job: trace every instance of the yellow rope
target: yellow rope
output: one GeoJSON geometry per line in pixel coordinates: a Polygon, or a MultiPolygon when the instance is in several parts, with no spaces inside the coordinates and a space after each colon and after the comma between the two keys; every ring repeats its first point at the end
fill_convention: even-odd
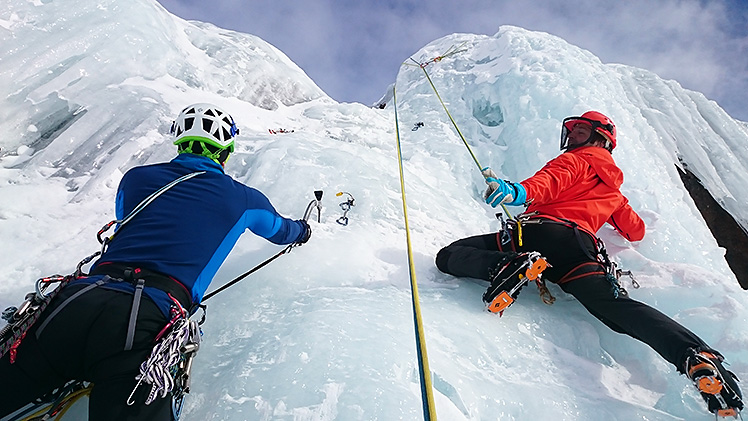
{"type": "Polygon", "coordinates": [[[479,162],[458,126],[451,114],[447,108],[438,91],[425,68],[425,66],[421,65],[421,68],[440,102],[446,113],[456,130],[459,136],[463,142],[475,163],[481,172],[483,168],[479,162]]]}
{"type": "MultiPolygon", "coordinates": [[[[36,420],[45,415],[51,410],[56,408],[58,413],[52,414],[55,420],[60,420],[75,402],[84,397],[89,395],[91,391],[92,385],[90,385],[82,389],[78,390],[71,393],[64,398],[53,408],[54,403],[47,404],[33,413],[19,420],[20,421],[31,421],[36,420]]],[[[47,420],[52,418],[43,418],[47,420]]]]}
{"type": "MultiPolygon", "coordinates": [[[[451,52],[422,63],[420,63],[411,57],[412,61],[421,68],[450,120],[463,143],[467,149],[479,170],[482,174],[483,167],[479,162],[451,114],[447,108],[432,80],[426,70],[427,65],[433,62],[439,61],[448,55],[451,55],[465,50],[456,49],[451,52]]],[[[520,248],[523,245],[521,224],[518,223],[518,240],[520,248]]],[[[501,205],[508,218],[512,220],[512,215],[503,203],[501,205]]]]}
{"type": "Polygon", "coordinates": [[[423,326],[421,316],[416,277],[407,212],[402,156],[395,89],[393,87],[393,99],[395,114],[395,123],[397,143],[397,150],[402,197],[403,210],[405,226],[408,256],[413,312],[416,330],[416,337],[421,384],[421,388],[423,405],[424,419],[429,421],[436,420],[436,412],[434,402],[433,391],[429,367],[423,326]]]}

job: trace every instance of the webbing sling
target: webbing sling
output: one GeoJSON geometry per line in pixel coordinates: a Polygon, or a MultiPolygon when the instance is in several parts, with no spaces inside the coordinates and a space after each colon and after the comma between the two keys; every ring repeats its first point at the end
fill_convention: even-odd
{"type": "Polygon", "coordinates": [[[71,302],[75,299],[87,292],[93,289],[106,283],[108,278],[109,277],[105,277],[100,280],[87,286],[74,294],[68,298],[50,314],[40,326],[36,333],[37,340],[39,338],[42,332],[51,320],[60,312],[71,302]]]}
{"type": "Polygon", "coordinates": [[[126,224],[148,205],[159,196],[181,182],[189,179],[198,175],[204,174],[207,171],[196,171],[198,172],[189,173],[174,180],[168,184],[160,188],[144,199],[125,217],[119,220],[113,220],[103,226],[97,234],[97,239],[102,245],[102,255],[105,248],[119,232],[125,224],[126,224]],[[102,239],[101,235],[107,231],[115,224],[119,224],[119,227],[110,237],[102,239]]]}
{"type": "Polygon", "coordinates": [[[140,304],[144,286],[145,280],[141,278],[137,280],[137,283],[133,298],[133,302],[129,319],[128,324],[128,328],[124,350],[127,351],[131,350],[133,345],[134,339],[137,316],[139,311],[140,304]]]}
{"type": "MultiPolygon", "coordinates": [[[[46,318],[35,334],[38,340],[43,331],[50,322],[56,316],[69,304],[74,300],[93,289],[114,281],[121,281],[106,275],[101,279],[88,285],[69,297],[46,318]]],[[[124,349],[126,351],[131,350],[134,342],[135,329],[136,321],[139,310],[145,280],[138,279],[128,322],[128,327],[124,349]]]]}

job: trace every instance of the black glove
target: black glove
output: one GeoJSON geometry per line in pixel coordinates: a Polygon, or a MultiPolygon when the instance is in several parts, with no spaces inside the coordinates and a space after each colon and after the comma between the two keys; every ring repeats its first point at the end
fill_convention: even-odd
{"type": "Polygon", "coordinates": [[[299,238],[296,242],[298,244],[303,244],[307,242],[311,236],[312,231],[310,226],[306,220],[300,219],[301,220],[297,220],[302,224],[303,228],[303,232],[299,238]]]}

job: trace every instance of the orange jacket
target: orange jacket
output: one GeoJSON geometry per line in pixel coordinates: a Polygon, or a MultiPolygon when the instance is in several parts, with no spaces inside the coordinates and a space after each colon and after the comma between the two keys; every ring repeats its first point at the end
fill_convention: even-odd
{"type": "Polygon", "coordinates": [[[620,187],[623,181],[623,173],[616,165],[610,153],[602,147],[589,146],[568,151],[548,162],[544,167],[531,177],[521,182],[527,193],[527,198],[530,203],[527,211],[558,218],[562,218],[575,222],[581,227],[594,235],[606,221],[613,226],[622,236],[630,241],[640,241],[646,232],[644,222],[628,203],[628,199],[621,194],[620,187]]]}

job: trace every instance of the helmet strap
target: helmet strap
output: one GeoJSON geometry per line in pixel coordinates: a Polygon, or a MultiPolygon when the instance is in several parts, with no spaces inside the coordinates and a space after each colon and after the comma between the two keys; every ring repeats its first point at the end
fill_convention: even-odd
{"type": "Polygon", "coordinates": [[[223,167],[231,153],[230,148],[223,149],[219,149],[211,145],[204,144],[204,143],[197,140],[191,140],[178,144],[178,153],[189,153],[209,158],[223,167]]]}

